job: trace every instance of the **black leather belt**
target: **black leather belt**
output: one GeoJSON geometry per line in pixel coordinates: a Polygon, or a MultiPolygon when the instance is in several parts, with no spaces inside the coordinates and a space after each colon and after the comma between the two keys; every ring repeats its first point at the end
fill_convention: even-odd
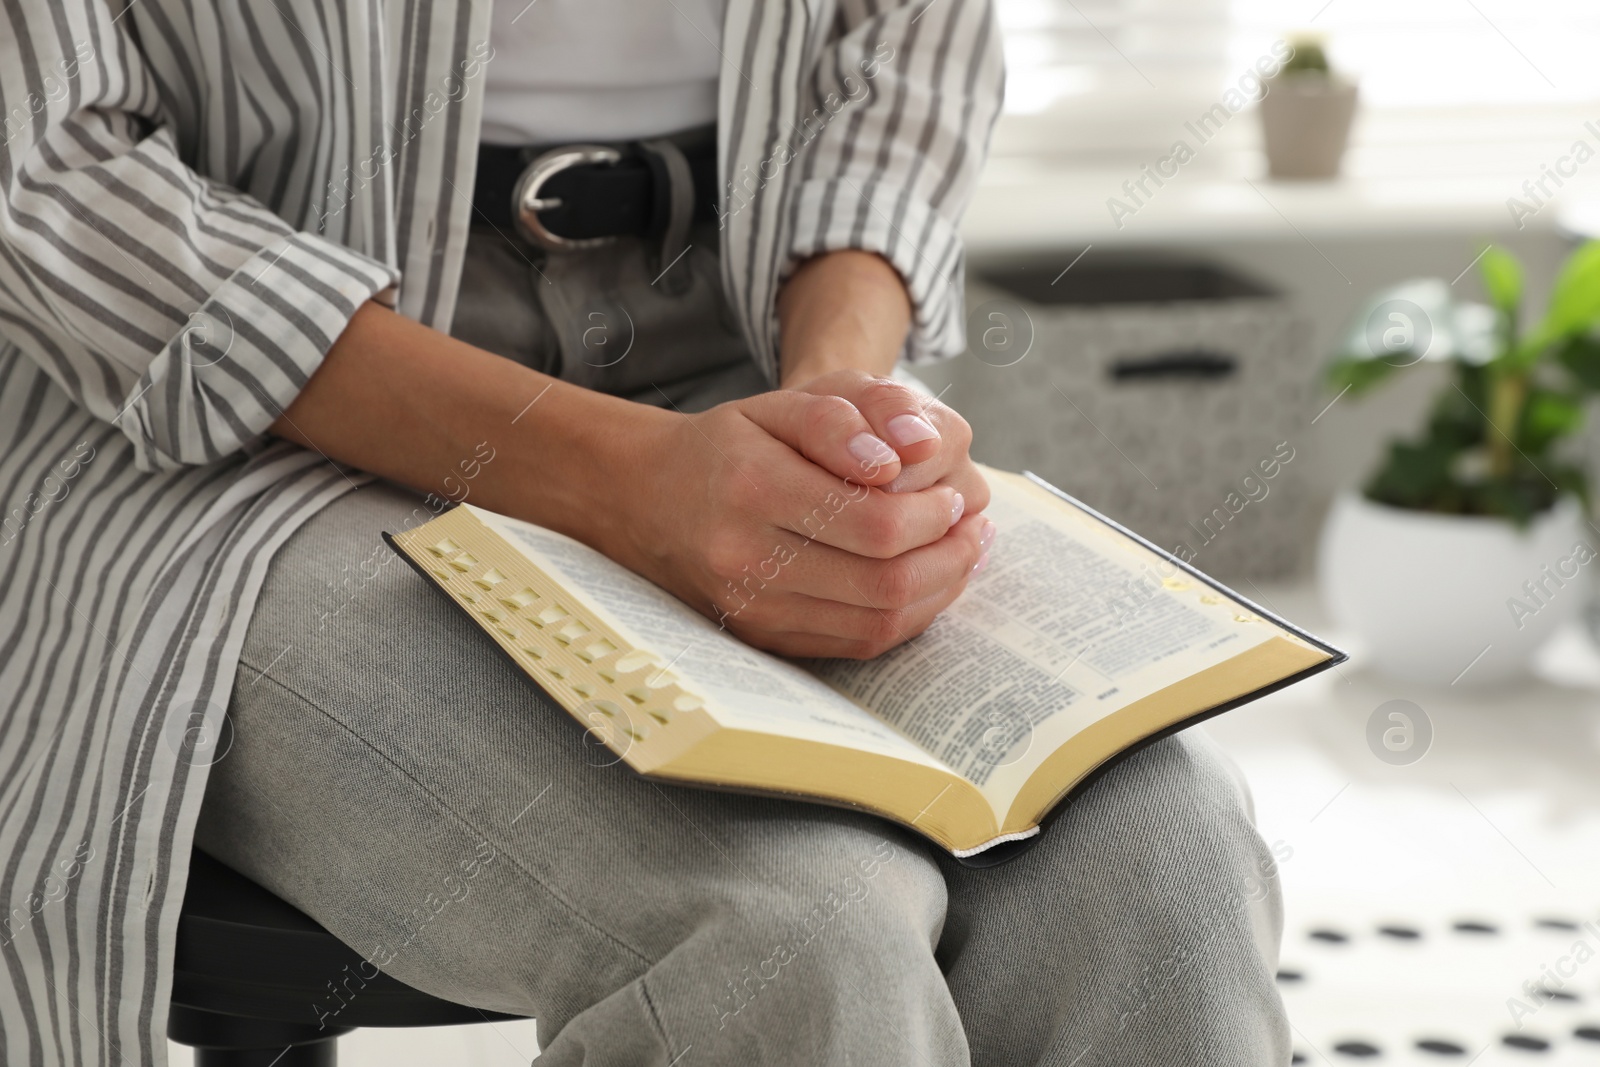
{"type": "MultiPolygon", "coordinates": [[[[584,144],[549,147],[480,145],[474,191],[475,222],[485,220],[506,234],[514,232],[535,244],[555,251],[591,247],[623,235],[658,236],[666,231],[670,216],[671,184],[663,156],[636,142],[621,146],[584,144]]],[[[693,187],[693,218],[698,221],[716,218],[717,190],[715,137],[702,144],[680,149],[688,165],[693,187]]]]}

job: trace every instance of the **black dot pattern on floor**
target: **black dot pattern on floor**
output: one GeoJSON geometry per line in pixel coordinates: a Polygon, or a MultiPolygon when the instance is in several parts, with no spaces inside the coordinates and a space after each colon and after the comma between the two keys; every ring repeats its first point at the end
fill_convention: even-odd
{"type": "Polygon", "coordinates": [[[1467,1054],[1464,1046],[1451,1041],[1433,1038],[1427,1038],[1416,1041],[1416,1046],[1419,1050],[1442,1056],[1459,1056],[1467,1054]]]}
{"type": "Polygon", "coordinates": [[[1421,931],[1412,926],[1396,924],[1379,926],[1378,931],[1381,935],[1398,940],[1419,940],[1422,936],[1421,931]]]}
{"type": "Polygon", "coordinates": [[[1552,906],[1496,911],[1469,904],[1454,914],[1426,910],[1344,913],[1334,900],[1314,921],[1285,930],[1286,957],[1274,976],[1298,1044],[1296,1063],[1324,1067],[1360,1063],[1406,1067],[1428,1064],[1480,1067],[1600,1067],[1600,899],[1591,902],[1562,900],[1552,906]]]}
{"type": "Polygon", "coordinates": [[[1298,1065],[1308,1062],[1307,1058],[1302,1052],[1296,1051],[1292,1053],[1291,1065],[1298,1065]]]}
{"type": "Polygon", "coordinates": [[[1335,1052],[1345,1056],[1356,1058],[1374,1058],[1382,1055],[1382,1051],[1377,1045],[1361,1040],[1350,1040],[1337,1043],[1333,1047],[1335,1052]]]}

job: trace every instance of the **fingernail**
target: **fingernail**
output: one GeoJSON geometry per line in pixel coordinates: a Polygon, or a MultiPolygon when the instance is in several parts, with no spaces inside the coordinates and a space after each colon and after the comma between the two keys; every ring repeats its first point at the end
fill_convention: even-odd
{"type": "Polygon", "coordinates": [[[898,445],[904,447],[926,440],[937,439],[940,435],[931,423],[919,416],[911,414],[901,414],[888,420],[886,428],[891,439],[898,445]]]}
{"type": "Polygon", "coordinates": [[[958,492],[954,494],[951,510],[950,526],[953,525],[959,521],[964,513],[964,498],[962,494],[958,492]]]}
{"type": "Polygon", "coordinates": [[[989,562],[990,557],[988,551],[983,551],[973,568],[973,574],[981,573],[985,569],[989,562]]]}
{"type": "Polygon", "coordinates": [[[850,439],[847,445],[848,451],[858,460],[865,464],[885,465],[897,461],[898,457],[894,450],[884,441],[871,433],[861,432],[850,439]]]}
{"type": "Polygon", "coordinates": [[[980,548],[986,557],[988,550],[994,542],[998,531],[996,526],[991,520],[986,520],[984,525],[980,533],[979,542],[980,548]]]}

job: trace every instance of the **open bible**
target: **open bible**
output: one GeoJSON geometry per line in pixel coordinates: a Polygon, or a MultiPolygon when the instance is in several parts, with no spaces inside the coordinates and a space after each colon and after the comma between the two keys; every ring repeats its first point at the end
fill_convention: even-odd
{"type": "Polygon", "coordinates": [[[503,649],[503,653],[623,762],[647,777],[692,785],[776,794],[864,809],[913,828],[972,865],[989,865],[1019,851],[1070,794],[1138,745],[1341,662],[1345,654],[1263,610],[1089,508],[1037,479],[984,469],[994,496],[986,512],[1003,531],[988,566],[924,633],[876,659],[793,662],[756,650],[660,588],[582,544],[543,528],[464,505],[387,541],[503,649]]]}

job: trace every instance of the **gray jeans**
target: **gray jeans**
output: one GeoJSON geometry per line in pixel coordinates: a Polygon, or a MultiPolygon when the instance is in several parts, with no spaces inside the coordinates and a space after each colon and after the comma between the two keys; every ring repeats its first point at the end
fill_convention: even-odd
{"type": "MultiPolygon", "coordinates": [[[[213,769],[198,828],[198,846],[298,906],[386,972],[437,997],[538,1018],[544,1058],[557,1067],[768,1065],[1141,1065],[1282,1065],[1289,1061],[1288,1029],[1273,979],[1281,914],[1274,856],[1252,827],[1249,797],[1232,766],[1194,729],[1154,745],[1116,767],[1065,811],[1029,854],[997,870],[967,870],[901,828],[866,815],[797,802],[700,791],[645,782],[615,761],[380,544],[379,535],[430,515],[415,494],[377,483],[350,493],[300,528],[271,563],[231,699],[234,745],[213,769]]],[[[516,250],[475,241],[461,335],[549,370],[561,369],[562,323],[528,289],[546,284],[516,250]]],[[[648,381],[651,355],[669,340],[720,354],[728,339],[702,308],[639,310],[628,378],[587,383],[664,402],[648,381]]],[[[682,364],[663,372],[662,389],[687,408],[760,387],[747,366],[714,357],[697,371],[682,364]]],[[[616,291],[625,307],[649,281],[649,263],[616,291]]],[[[341,1002],[332,995],[307,1016],[336,1024],[341,1002]]]]}

